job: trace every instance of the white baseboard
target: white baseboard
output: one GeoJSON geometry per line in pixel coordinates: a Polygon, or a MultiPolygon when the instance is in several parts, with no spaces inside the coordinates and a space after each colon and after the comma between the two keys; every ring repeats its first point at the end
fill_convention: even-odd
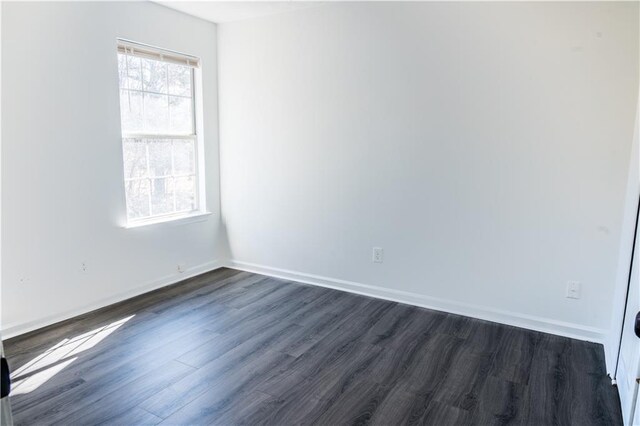
{"type": "Polygon", "coordinates": [[[427,296],[422,294],[398,290],[321,276],[234,260],[225,261],[215,260],[189,269],[181,274],[172,274],[143,284],[131,290],[108,297],[76,309],[24,323],[9,324],[2,328],[2,338],[7,339],[92,311],[189,278],[203,273],[226,267],[299,282],[402,303],[529,329],[577,339],[600,343],[606,343],[607,330],[552,319],[511,312],[487,307],[427,296]]]}
{"type": "Polygon", "coordinates": [[[602,329],[541,317],[506,311],[483,306],[470,304],[428,296],[421,294],[375,286],[272,267],[234,260],[229,260],[225,266],[231,268],[334,289],[426,308],[475,318],[552,334],[598,343],[604,343],[608,332],[602,329]]]}
{"type": "Polygon", "coordinates": [[[150,281],[125,292],[122,292],[109,297],[98,300],[84,306],[57,314],[22,323],[13,323],[2,327],[2,339],[4,340],[62,321],[99,309],[154,290],[163,287],[179,282],[197,275],[215,270],[224,266],[224,262],[220,260],[214,260],[188,269],[183,273],[179,273],[172,274],[150,281]]]}

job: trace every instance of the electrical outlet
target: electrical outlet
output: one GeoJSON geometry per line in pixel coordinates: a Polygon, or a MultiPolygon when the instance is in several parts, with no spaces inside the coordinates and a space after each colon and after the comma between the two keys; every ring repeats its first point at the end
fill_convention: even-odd
{"type": "Polygon", "coordinates": [[[576,281],[569,281],[568,283],[567,281],[566,296],[568,298],[575,299],[579,299],[581,296],[581,286],[580,282],[576,281]]]}
{"type": "Polygon", "coordinates": [[[82,272],[86,272],[87,271],[87,267],[86,262],[82,262],[81,265],[81,270],[82,272]]]}
{"type": "Polygon", "coordinates": [[[382,248],[378,247],[373,247],[373,254],[372,261],[375,263],[383,263],[383,258],[384,252],[382,248]]]}
{"type": "Polygon", "coordinates": [[[180,273],[184,273],[186,269],[186,264],[184,263],[179,263],[177,266],[177,271],[180,273]]]}

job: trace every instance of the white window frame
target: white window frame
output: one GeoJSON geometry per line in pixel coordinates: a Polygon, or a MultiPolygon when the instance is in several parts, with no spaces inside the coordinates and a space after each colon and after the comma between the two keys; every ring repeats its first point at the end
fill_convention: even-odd
{"type": "MultiPolygon", "coordinates": [[[[144,57],[170,63],[184,64],[191,66],[191,89],[193,134],[164,134],[124,133],[121,126],[121,136],[120,140],[122,152],[124,156],[124,139],[189,139],[194,141],[194,169],[195,197],[196,209],[186,212],[174,212],[140,218],[129,219],[126,195],[126,186],[129,181],[146,179],[150,180],[154,179],[147,176],[143,178],[126,178],[123,168],[123,180],[122,184],[125,206],[125,228],[131,228],[162,223],[180,224],[206,220],[206,216],[211,214],[207,209],[205,183],[203,128],[202,124],[203,119],[202,78],[199,58],[193,56],[124,39],[117,39],[117,54],[123,53],[123,49],[132,49],[136,56],[144,57]]],[[[150,91],[139,90],[144,93],[154,93],[150,91]]],[[[147,168],[151,167],[147,158],[147,168]]],[[[121,88],[119,84],[119,97],[121,88]]]]}

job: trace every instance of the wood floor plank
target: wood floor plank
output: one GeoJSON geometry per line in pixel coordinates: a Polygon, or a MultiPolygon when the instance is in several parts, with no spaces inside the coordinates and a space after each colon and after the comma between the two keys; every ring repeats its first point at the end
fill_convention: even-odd
{"type": "Polygon", "coordinates": [[[310,416],[314,424],[329,425],[341,424],[360,425],[368,424],[376,411],[377,411],[389,390],[380,384],[368,380],[364,380],[356,383],[348,392],[344,392],[337,396],[325,402],[322,412],[316,414],[311,410],[310,416]]]}
{"type": "MultiPolygon", "coordinates": [[[[147,375],[111,388],[109,392],[99,398],[94,403],[81,408],[75,407],[71,413],[67,413],[56,423],[60,425],[79,424],[87,425],[101,423],[110,423],[116,418],[124,415],[150,396],[160,391],[193,370],[193,368],[175,361],[170,361],[147,375]],[[123,398],[124,393],[127,397],[123,398]]],[[[105,388],[101,388],[100,392],[105,394],[105,388]]]]}
{"type": "Polygon", "coordinates": [[[617,393],[606,376],[603,349],[600,345],[313,286],[223,268],[3,342],[19,390],[10,396],[17,425],[81,424],[220,425],[358,424],[501,425],[507,424],[550,425],[622,425],[617,393]]]}
{"type": "Polygon", "coordinates": [[[125,425],[148,426],[158,425],[162,420],[161,418],[150,413],[142,409],[137,407],[127,411],[123,412],[100,423],[96,423],[96,425],[125,425]]]}
{"type": "Polygon", "coordinates": [[[240,309],[236,309],[234,313],[226,317],[220,318],[219,321],[209,323],[207,327],[213,331],[224,333],[235,332],[247,327],[248,322],[268,320],[269,321],[284,320],[289,316],[301,309],[305,308],[310,302],[307,298],[316,296],[311,294],[306,287],[290,286],[281,291],[273,292],[263,298],[259,306],[249,305],[240,309]]]}
{"type": "Polygon", "coordinates": [[[478,424],[471,413],[465,410],[440,403],[436,401],[430,401],[427,405],[425,412],[421,418],[417,423],[424,425],[462,425],[478,424]]]}
{"type": "Polygon", "coordinates": [[[428,343],[421,352],[420,357],[412,358],[412,363],[405,366],[406,371],[402,377],[401,388],[407,392],[417,394],[432,393],[442,387],[445,382],[448,378],[448,373],[460,367],[454,362],[458,354],[463,350],[464,340],[454,336],[435,333],[432,338],[428,340],[428,343]]]}
{"type": "Polygon", "coordinates": [[[377,410],[373,411],[370,420],[370,424],[385,426],[394,424],[409,425],[415,425],[419,423],[424,415],[429,404],[432,400],[431,394],[418,395],[404,392],[397,387],[389,390],[380,404],[377,410]]]}
{"type": "Polygon", "coordinates": [[[130,410],[104,420],[96,425],[125,425],[148,426],[152,426],[158,424],[164,420],[140,408],[137,407],[130,410]]]}
{"type": "MultiPolygon", "coordinates": [[[[528,385],[531,372],[531,364],[535,353],[541,342],[543,335],[540,333],[513,328],[507,329],[500,327],[505,330],[491,352],[485,349],[485,353],[492,353],[493,357],[492,366],[489,374],[496,377],[513,382],[528,385]]],[[[489,334],[485,332],[485,337],[489,334]]],[[[488,341],[492,337],[487,337],[488,341]]],[[[496,326],[491,328],[495,330],[496,326]]]]}
{"type": "Polygon", "coordinates": [[[240,420],[259,406],[265,401],[271,398],[271,396],[257,392],[249,393],[237,393],[233,398],[220,401],[206,394],[191,403],[186,407],[163,421],[160,425],[222,425],[226,426],[236,424],[244,424],[240,420]]]}
{"type": "Polygon", "coordinates": [[[217,412],[224,411],[233,400],[245,393],[251,393],[259,382],[275,371],[284,371],[292,361],[292,357],[281,353],[269,351],[263,351],[257,356],[247,357],[238,362],[236,357],[231,364],[221,359],[209,368],[203,368],[193,372],[157,394],[142,402],[140,406],[146,410],[162,418],[172,417],[176,422],[180,421],[184,424],[189,424],[193,415],[200,415],[204,412],[217,412]]]}
{"type": "Polygon", "coordinates": [[[393,303],[392,308],[379,319],[377,323],[371,326],[367,333],[366,340],[373,344],[383,344],[386,340],[395,336],[405,328],[413,318],[417,316],[419,312],[418,308],[401,304],[390,302],[393,303]]]}
{"type": "Polygon", "coordinates": [[[183,293],[175,294],[170,298],[165,298],[160,300],[149,307],[151,311],[157,314],[164,314],[175,315],[181,312],[187,312],[205,305],[210,305],[212,302],[219,303],[223,295],[230,292],[237,292],[242,290],[246,281],[254,282],[263,278],[242,272],[234,274],[227,274],[219,279],[212,282],[203,280],[201,283],[206,283],[206,285],[183,293]]]}
{"type": "Polygon", "coordinates": [[[433,399],[448,406],[457,407],[469,411],[474,410],[480,397],[492,365],[492,359],[491,354],[475,354],[469,351],[461,351],[456,354],[450,367],[446,372],[446,377],[438,388],[433,391],[433,399]]]}
{"type": "MultiPolygon", "coordinates": [[[[242,421],[248,414],[253,412],[266,401],[273,398],[269,395],[258,392],[252,392],[241,398],[234,399],[231,406],[223,412],[216,413],[215,417],[211,418],[208,424],[224,426],[239,424],[247,424],[242,421]]],[[[171,424],[169,420],[167,423],[171,424]]]]}
{"type": "Polygon", "coordinates": [[[331,405],[345,393],[352,392],[354,387],[363,381],[373,382],[370,375],[372,371],[372,367],[379,356],[382,349],[371,345],[361,343],[354,347],[348,359],[343,362],[327,364],[316,374],[309,376],[304,385],[309,388],[314,398],[324,400],[331,405]]]}
{"type": "Polygon", "coordinates": [[[491,425],[520,424],[525,424],[526,414],[522,407],[526,407],[524,398],[526,386],[521,384],[512,382],[491,376],[485,380],[483,387],[480,392],[480,395],[492,395],[492,398],[479,398],[473,411],[473,415],[477,420],[478,424],[491,425]]]}

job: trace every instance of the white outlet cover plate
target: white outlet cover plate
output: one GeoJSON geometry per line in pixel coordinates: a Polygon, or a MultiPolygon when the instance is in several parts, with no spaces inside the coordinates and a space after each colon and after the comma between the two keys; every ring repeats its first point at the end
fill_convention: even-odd
{"type": "Polygon", "coordinates": [[[382,248],[378,247],[374,247],[373,250],[373,255],[372,259],[374,263],[383,263],[384,257],[384,251],[382,248]]]}
{"type": "Polygon", "coordinates": [[[568,283],[567,281],[566,296],[567,298],[578,299],[580,298],[581,294],[581,286],[580,282],[576,281],[569,281],[568,283]]]}

